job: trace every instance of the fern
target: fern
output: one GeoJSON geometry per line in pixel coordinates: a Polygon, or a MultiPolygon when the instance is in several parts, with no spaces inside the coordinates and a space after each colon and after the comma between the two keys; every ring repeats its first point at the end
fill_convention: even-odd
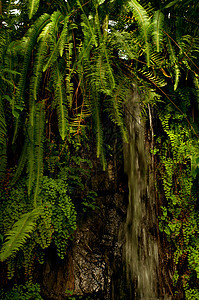
{"type": "Polygon", "coordinates": [[[180,77],[180,69],[178,64],[176,54],[175,56],[175,51],[172,45],[170,40],[168,38],[168,48],[170,60],[171,65],[174,65],[175,77],[174,90],[176,90],[177,89],[180,77]]]}
{"type": "Polygon", "coordinates": [[[131,60],[138,59],[139,55],[139,45],[138,47],[139,42],[137,36],[133,33],[126,32],[124,31],[120,32],[116,30],[113,29],[112,32],[110,39],[110,42],[113,48],[117,50],[120,55],[122,55],[128,59],[133,59],[131,60]]]}
{"type": "Polygon", "coordinates": [[[146,71],[142,69],[139,69],[137,72],[143,75],[145,79],[149,80],[152,84],[158,87],[162,87],[166,85],[167,84],[165,80],[153,72],[149,71],[146,71]]]}
{"type": "Polygon", "coordinates": [[[101,157],[102,165],[104,171],[106,167],[106,162],[105,157],[103,145],[103,134],[101,122],[100,113],[99,97],[96,89],[95,89],[92,94],[92,115],[95,126],[96,140],[97,152],[97,156],[98,158],[101,157]]]}
{"type": "Polygon", "coordinates": [[[59,52],[61,57],[63,56],[64,48],[67,41],[67,38],[69,34],[68,26],[69,20],[70,15],[67,15],[64,20],[64,24],[63,29],[60,36],[59,41],[59,45],[58,43],[59,48],[59,52]]]}
{"type": "Polygon", "coordinates": [[[5,117],[4,108],[2,101],[2,98],[0,94],[0,180],[4,179],[5,173],[7,162],[7,144],[6,146],[7,140],[7,129],[5,117]]]}
{"type": "Polygon", "coordinates": [[[1,144],[5,145],[6,143],[7,137],[6,139],[7,135],[7,127],[5,118],[4,107],[2,97],[0,94],[0,144],[1,144]]]}
{"type": "Polygon", "coordinates": [[[149,41],[149,37],[150,21],[147,13],[145,9],[135,0],[130,0],[128,3],[129,8],[133,10],[133,13],[139,25],[139,28],[142,34],[143,34],[143,38],[145,43],[145,47],[147,64],[148,68],[150,65],[150,52],[149,41]]]}
{"type": "Polygon", "coordinates": [[[95,47],[99,46],[98,45],[98,44],[95,31],[95,25],[94,27],[92,23],[91,25],[91,20],[88,19],[86,14],[85,13],[83,8],[79,0],[77,0],[77,3],[81,10],[83,14],[81,17],[83,22],[82,21],[82,26],[85,28],[88,33],[90,33],[89,35],[89,39],[94,41],[95,47]]]}
{"type": "Polygon", "coordinates": [[[23,147],[22,151],[17,167],[17,169],[12,179],[11,184],[12,185],[14,185],[17,181],[21,175],[22,172],[24,168],[27,161],[27,148],[28,144],[27,140],[26,140],[23,147]]]}
{"type": "Polygon", "coordinates": [[[124,122],[124,116],[123,107],[125,100],[126,102],[128,91],[129,93],[129,88],[125,81],[124,83],[124,81],[121,80],[121,84],[118,84],[115,90],[114,91],[113,96],[111,99],[107,100],[108,106],[107,110],[109,115],[112,120],[120,129],[122,137],[124,142],[128,143],[128,135],[124,122]],[[112,106],[112,112],[111,109],[110,109],[112,106]]]}
{"type": "Polygon", "coordinates": [[[58,11],[57,11],[53,13],[51,17],[51,22],[49,27],[50,29],[51,40],[50,41],[50,47],[51,53],[50,51],[50,56],[46,64],[43,68],[43,72],[45,72],[57,59],[59,55],[59,48],[60,38],[57,42],[57,36],[60,22],[63,20],[63,15],[58,11]]]}
{"type": "Polygon", "coordinates": [[[38,103],[36,110],[35,125],[35,164],[36,180],[34,192],[34,199],[33,203],[35,208],[37,205],[37,198],[42,175],[43,175],[43,148],[44,134],[45,116],[44,103],[40,102],[42,103],[38,103]]]}
{"type": "Polygon", "coordinates": [[[163,33],[162,29],[164,25],[164,14],[159,10],[155,12],[153,19],[153,27],[154,29],[152,34],[153,34],[154,41],[157,48],[157,52],[159,52],[161,48],[161,44],[163,40],[163,33]]]}
{"type": "Polygon", "coordinates": [[[39,42],[38,48],[36,54],[33,70],[33,74],[31,78],[30,90],[32,94],[33,99],[36,100],[37,100],[37,95],[40,84],[41,78],[42,78],[43,70],[44,63],[46,58],[49,46],[50,34],[51,27],[49,22],[45,27],[40,34],[38,38],[38,44],[39,42]]]}
{"type": "Polygon", "coordinates": [[[29,0],[28,2],[29,18],[30,20],[33,16],[37,11],[39,7],[40,0],[29,0]]]}
{"type": "Polygon", "coordinates": [[[5,235],[7,236],[0,253],[0,261],[4,261],[10,257],[15,256],[18,251],[22,248],[26,241],[30,236],[31,232],[34,230],[36,223],[37,218],[41,215],[43,209],[42,207],[38,207],[30,212],[23,215],[21,217],[18,221],[14,224],[12,229],[8,231],[9,232],[5,235]]]}
{"type": "Polygon", "coordinates": [[[28,196],[30,197],[33,185],[34,185],[35,177],[35,126],[35,106],[32,106],[31,109],[29,118],[28,129],[28,138],[29,142],[27,147],[28,157],[28,166],[27,164],[28,178],[27,184],[28,190],[28,196]]]}
{"type": "MultiPolygon", "coordinates": [[[[15,101],[16,101],[16,104],[21,106],[24,105],[25,101],[25,94],[26,84],[28,69],[32,52],[33,49],[37,40],[37,38],[40,33],[50,20],[49,21],[50,16],[48,14],[44,14],[36,21],[28,32],[27,37],[27,42],[24,56],[23,69],[21,75],[15,101]]],[[[17,119],[14,133],[13,142],[14,144],[17,135],[19,124],[19,120],[17,119]]]]}
{"type": "Polygon", "coordinates": [[[42,30],[47,24],[50,20],[50,16],[48,14],[44,14],[34,23],[29,31],[28,30],[27,39],[28,39],[25,51],[24,57],[23,68],[19,84],[18,91],[16,99],[16,102],[20,104],[24,102],[24,94],[26,86],[27,74],[31,56],[32,52],[33,49],[37,40],[37,38],[42,30]]]}
{"type": "Polygon", "coordinates": [[[70,109],[72,108],[72,104],[74,91],[73,82],[72,84],[71,80],[74,70],[74,68],[72,68],[72,53],[73,53],[72,49],[72,45],[70,42],[67,48],[66,46],[66,57],[68,57],[67,61],[65,83],[67,98],[67,102],[70,109]]]}
{"type": "Polygon", "coordinates": [[[58,123],[58,124],[60,135],[63,141],[65,139],[67,132],[67,126],[68,120],[67,122],[68,116],[67,106],[66,97],[66,93],[63,80],[63,75],[60,70],[59,67],[58,62],[56,62],[55,68],[52,79],[54,82],[54,96],[57,109],[58,123]]]}

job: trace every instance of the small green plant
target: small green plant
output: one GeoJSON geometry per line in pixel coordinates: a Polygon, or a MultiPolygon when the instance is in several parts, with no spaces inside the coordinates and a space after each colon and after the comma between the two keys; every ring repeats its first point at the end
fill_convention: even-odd
{"type": "Polygon", "coordinates": [[[7,292],[2,289],[0,291],[0,299],[5,300],[43,300],[43,299],[40,294],[40,288],[39,284],[35,284],[28,282],[24,285],[14,285],[14,287],[8,291],[7,292]]]}

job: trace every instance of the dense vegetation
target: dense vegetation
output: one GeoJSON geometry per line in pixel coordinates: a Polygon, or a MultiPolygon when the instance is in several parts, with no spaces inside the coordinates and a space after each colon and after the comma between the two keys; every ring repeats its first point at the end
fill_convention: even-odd
{"type": "MultiPolygon", "coordinates": [[[[128,143],[128,136],[124,120],[125,102],[131,89],[136,86],[140,94],[144,118],[148,119],[148,110],[153,111],[151,152],[156,166],[156,190],[162,205],[159,218],[160,232],[167,237],[170,247],[167,254],[168,259],[173,267],[173,282],[172,293],[178,300],[178,291],[183,290],[185,299],[199,299],[199,282],[198,195],[199,157],[198,142],[199,122],[198,118],[199,90],[199,70],[198,61],[199,43],[197,18],[199,10],[199,5],[196,0],[155,1],[115,0],[70,1],[56,0],[51,3],[37,0],[23,1],[2,0],[0,4],[0,145],[0,175],[1,183],[0,229],[1,261],[6,262],[8,270],[8,278],[24,273],[27,285],[15,287],[9,293],[23,293],[28,300],[34,292],[35,299],[40,299],[38,286],[30,284],[35,264],[44,260],[44,250],[53,243],[61,259],[65,256],[68,241],[75,230],[78,214],[95,208],[94,200],[95,192],[89,189],[88,182],[92,165],[88,155],[91,135],[95,136],[96,155],[105,171],[108,148],[104,143],[103,136],[107,129],[103,125],[103,119],[107,118],[119,128],[119,135],[128,143]],[[78,204],[73,197],[75,189],[80,193],[78,204]]],[[[8,295],[4,294],[4,299],[10,299],[8,295]]]]}

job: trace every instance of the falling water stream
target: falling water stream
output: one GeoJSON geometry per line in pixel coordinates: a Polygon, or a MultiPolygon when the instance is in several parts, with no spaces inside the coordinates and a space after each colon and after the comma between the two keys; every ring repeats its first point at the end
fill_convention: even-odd
{"type": "Polygon", "coordinates": [[[132,286],[131,299],[139,299],[143,300],[158,299],[158,247],[154,229],[157,225],[155,207],[155,201],[153,191],[151,184],[149,168],[149,155],[147,155],[145,140],[145,132],[140,115],[141,110],[138,102],[139,100],[138,94],[135,89],[128,101],[127,106],[126,120],[130,138],[129,143],[124,146],[124,157],[125,171],[128,176],[129,198],[129,203],[127,211],[127,217],[125,227],[126,243],[125,250],[125,254],[127,274],[127,278],[132,286]]]}

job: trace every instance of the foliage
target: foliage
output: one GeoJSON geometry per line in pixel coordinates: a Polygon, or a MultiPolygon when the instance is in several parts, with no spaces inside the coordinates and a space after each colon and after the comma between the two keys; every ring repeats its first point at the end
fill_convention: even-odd
{"type": "Polygon", "coordinates": [[[27,282],[25,285],[14,285],[14,286],[11,290],[7,292],[3,290],[0,290],[0,298],[6,300],[11,300],[9,299],[18,300],[18,299],[25,300],[33,299],[36,300],[41,300],[43,299],[40,294],[40,288],[38,284],[35,284],[27,282]]]}
{"type": "Polygon", "coordinates": [[[0,85],[0,183],[4,188],[2,192],[0,224],[2,245],[0,258],[7,261],[9,277],[13,276],[19,265],[24,266],[26,278],[31,278],[35,259],[44,262],[44,250],[51,245],[56,246],[58,255],[63,258],[66,252],[67,245],[76,228],[76,213],[88,213],[97,207],[95,201],[96,193],[90,189],[92,165],[89,154],[89,146],[93,141],[93,133],[96,141],[94,146],[97,158],[101,159],[103,171],[106,167],[106,153],[107,147],[104,137],[107,130],[103,120],[107,118],[117,126],[124,141],[129,142],[124,117],[126,102],[134,85],[136,85],[146,113],[146,106],[155,105],[162,130],[157,133],[156,146],[151,152],[159,158],[159,171],[165,198],[160,219],[160,230],[165,233],[174,250],[173,260],[176,265],[174,276],[174,283],[181,286],[187,299],[197,298],[198,288],[198,209],[196,201],[197,197],[199,161],[197,136],[198,128],[198,54],[199,46],[197,16],[199,5],[192,0],[180,1],[133,0],[119,1],[55,1],[51,3],[37,0],[18,1],[3,1],[0,23],[0,85]],[[12,13],[16,7],[18,12],[12,13]],[[192,281],[197,281],[194,287],[192,281]]]}
{"type": "Polygon", "coordinates": [[[159,171],[162,181],[166,202],[161,208],[162,212],[159,221],[160,231],[165,233],[169,242],[172,246],[174,256],[170,257],[176,266],[176,270],[173,279],[173,283],[178,292],[180,286],[184,290],[185,299],[197,299],[198,291],[198,266],[199,262],[198,257],[198,237],[199,231],[198,226],[199,216],[197,208],[197,194],[195,191],[196,186],[195,159],[199,155],[198,150],[198,143],[190,129],[187,125],[184,117],[176,111],[168,104],[165,111],[160,111],[160,118],[164,134],[158,139],[157,146],[159,149],[158,155],[160,159],[159,167],[159,171]],[[195,289],[192,289],[192,282],[195,281],[195,289]]]}

